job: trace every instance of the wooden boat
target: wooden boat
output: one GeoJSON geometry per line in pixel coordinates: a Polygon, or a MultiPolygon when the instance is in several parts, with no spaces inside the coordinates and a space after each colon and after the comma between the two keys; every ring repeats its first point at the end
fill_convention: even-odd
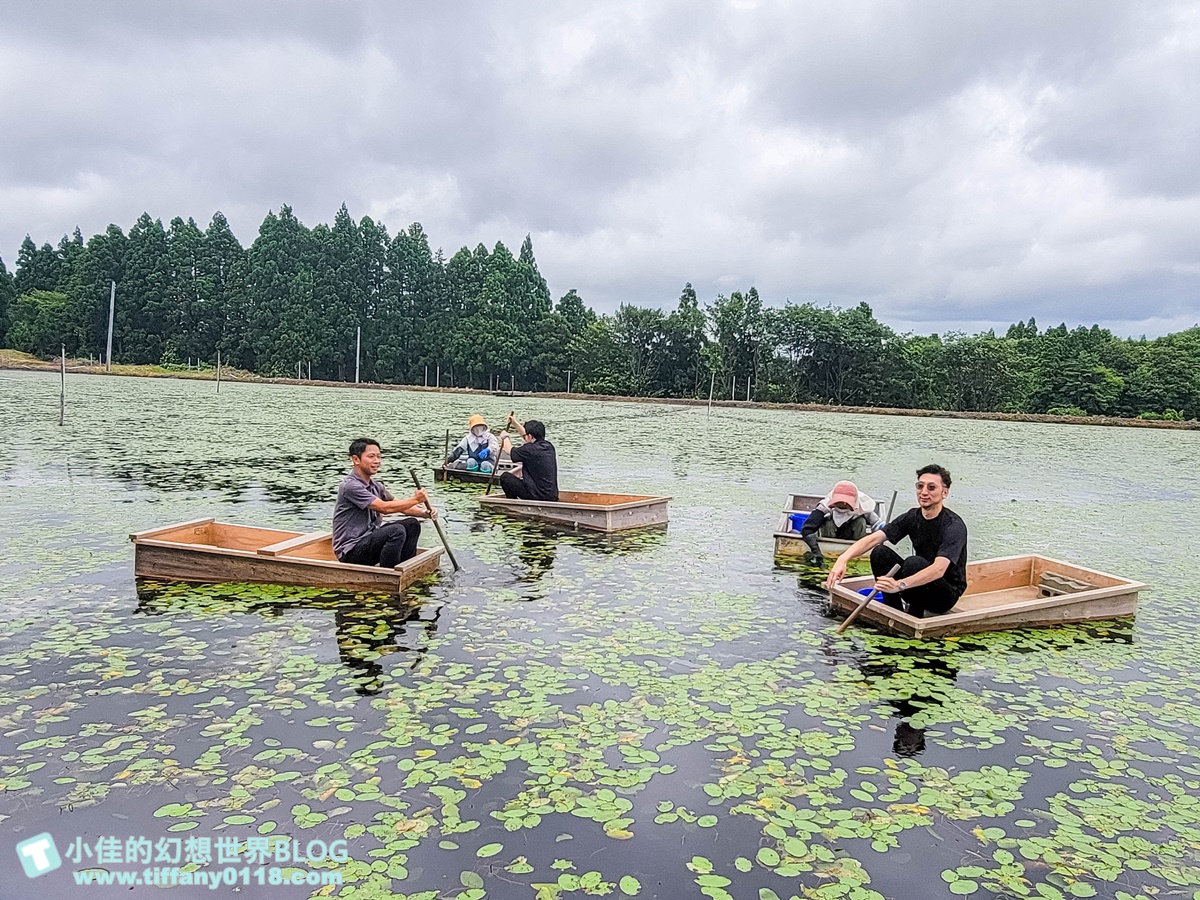
{"type": "MultiPolygon", "coordinates": [[[[451,481],[471,483],[487,484],[491,477],[491,473],[484,473],[477,470],[456,469],[451,467],[434,467],[433,472],[434,480],[440,482],[451,481]]],[[[499,472],[493,482],[498,483],[499,476],[507,472],[519,473],[522,464],[518,463],[512,466],[502,465],[499,472]]]]}
{"type": "MultiPolygon", "coordinates": [[[[867,620],[890,634],[919,638],[931,638],[1021,627],[1039,627],[1132,616],[1136,613],[1139,593],[1145,584],[1039,555],[1022,555],[968,563],[968,588],[954,608],[946,614],[919,619],[872,599],[855,621],[867,620]]],[[[864,599],[858,590],[874,585],[873,576],[844,579],[829,595],[832,606],[848,614],[864,599]]]]}
{"type": "Polygon", "coordinates": [[[347,564],[335,559],[330,532],[305,533],[223,523],[207,518],[131,534],[130,538],[135,546],[135,576],[140,577],[206,583],[253,582],[400,593],[416,580],[437,570],[441,558],[442,548],[422,549],[412,558],[393,568],[347,564]]]}
{"type": "Polygon", "coordinates": [[[528,518],[584,530],[612,532],[647,526],[665,525],[668,520],[668,497],[573,491],[559,491],[559,502],[510,499],[500,495],[490,495],[477,498],[484,508],[515,517],[528,518]]]}
{"type": "MultiPolygon", "coordinates": [[[[775,535],[775,554],[785,556],[801,556],[809,550],[808,545],[799,537],[799,527],[793,527],[790,516],[797,513],[809,514],[824,499],[825,495],[793,494],[789,496],[788,506],[782,511],[775,535]]],[[[837,558],[850,547],[853,541],[830,538],[818,538],[818,544],[824,556],[831,558],[837,558]]],[[[891,508],[896,499],[893,492],[892,504],[885,504],[882,500],[875,503],[875,512],[884,522],[890,518],[891,508]]]]}

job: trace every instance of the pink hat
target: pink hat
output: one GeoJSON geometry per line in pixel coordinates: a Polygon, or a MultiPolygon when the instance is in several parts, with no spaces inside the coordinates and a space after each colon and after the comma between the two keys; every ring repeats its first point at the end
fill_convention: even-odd
{"type": "Polygon", "coordinates": [[[835,486],[830,495],[830,503],[836,503],[841,502],[846,504],[853,508],[857,507],[858,503],[858,490],[855,484],[849,481],[839,481],[835,486]]]}

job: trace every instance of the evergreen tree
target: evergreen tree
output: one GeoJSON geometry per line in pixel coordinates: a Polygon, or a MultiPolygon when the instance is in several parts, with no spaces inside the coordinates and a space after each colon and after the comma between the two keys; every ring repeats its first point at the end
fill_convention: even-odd
{"type": "Polygon", "coordinates": [[[15,289],[19,295],[37,291],[53,292],[59,288],[62,280],[62,266],[58,255],[52,246],[46,242],[39,249],[27,234],[22,243],[16,260],[15,289]]]}
{"type": "Polygon", "coordinates": [[[223,363],[248,368],[253,367],[250,296],[248,290],[248,254],[233,233],[225,216],[219,210],[213,216],[204,234],[198,265],[198,278],[211,292],[211,307],[205,311],[205,325],[215,333],[215,348],[204,358],[215,363],[215,351],[220,349],[223,363]]]}
{"type": "Polygon", "coordinates": [[[71,236],[64,235],[60,241],[56,254],[58,261],[57,283],[54,291],[65,292],[68,288],[76,265],[84,250],[84,240],[80,228],[76,227],[71,236]]]}
{"type": "Polygon", "coordinates": [[[0,347],[11,346],[8,342],[7,334],[9,318],[9,309],[16,296],[16,291],[13,278],[7,269],[2,258],[0,258],[0,347]]]}
{"type": "MultiPolygon", "coordinates": [[[[109,225],[105,232],[90,238],[75,264],[68,286],[65,313],[67,320],[65,330],[68,354],[76,356],[94,354],[97,359],[102,359],[106,350],[110,287],[113,280],[118,283],[116,305],[117,310],[128,301],[122,288],[124,258],[127,250],[128,239],[117,225],[109,225]]],[[[117,333],[114,333],[114,360],[119,358],[117,333]]]]}
{"type": "Polygon", "coordinates": [[[153,219],[144,212],[130,230],[123,265],[123,277],[121,285],[122,301],[116,308],[116,325],[114,335],[114,354],[127,363],[156,364],[162,361],[169,321],[167,234],[161,220],[153,219]]]}

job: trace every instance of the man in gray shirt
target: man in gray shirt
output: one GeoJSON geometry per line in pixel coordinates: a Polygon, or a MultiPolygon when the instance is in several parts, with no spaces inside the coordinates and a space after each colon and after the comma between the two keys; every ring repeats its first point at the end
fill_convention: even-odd
{"type": "Polygon", "coordinates": [[[381,464],[381,446],[373,439],[359,438],[350,443],[349,453],[353,467],[339,485],[333,516],[332,539],[334,553],[341,562],[391,568],[416,555],[421,526],[416,517],[435,519],[436,513],[425,506],[426,492],[421,488],[411,498],[397,500],[381,482],[373,479],[381,464]],[[394,513],[408,513],[408,517],[380,525],[380,516],[394,513]]]}

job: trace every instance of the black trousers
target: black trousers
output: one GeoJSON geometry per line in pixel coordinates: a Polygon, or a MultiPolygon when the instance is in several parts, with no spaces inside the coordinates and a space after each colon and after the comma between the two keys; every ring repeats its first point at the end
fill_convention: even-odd
{"type": "MultiPolygon", "coordinates": [[[[909,588],[899,594],[882,594],[884,604],[902,610],[906,601],[910,614],[918,618],[943,614],[951,610],[960,597],[943,577],[927,584],[909,588]]],[[[880,544],[872,551],[870,559],[873,574],[877,577],[885,575],[896,565],[900,565],[899,573],[894,577],[898,580],[909,577],[931,565],[931,561],[916,555],[903,559],[893,548],[880,544]]]]}
{"type": "Polygon", "coordinates": [[[419,521],[414,517],[407,517],[400,520],[384,524],[370,532],[356,543],[340,560],[347,563],[392,568],[416,554],[421,527],[419,521]]]}
{"type": "Polygon", "coordinates": [[[536,499],[531,494],[525,480],[509,472],[504,472],[499,475],[499,484],[506,497],[510,499],[518,499],[529,500],[536,499]]]}

